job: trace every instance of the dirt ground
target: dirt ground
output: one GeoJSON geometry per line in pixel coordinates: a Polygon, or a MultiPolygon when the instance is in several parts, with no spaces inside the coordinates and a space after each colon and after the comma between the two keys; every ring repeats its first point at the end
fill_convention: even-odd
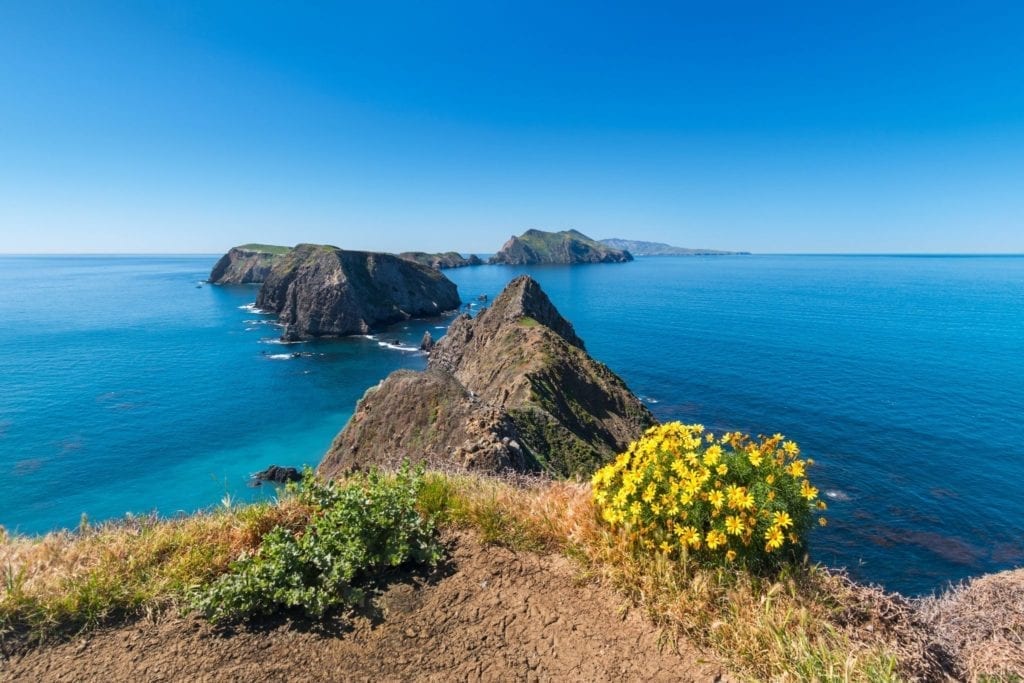
{"type": "Polygon", "coordinates": [[[533,681],[556,680],[597,681],[713,681],[726,679],[725,669],[685,645],[666,643],[659,630],[606,586],[581,578],[576,567],[562,556],[541,556],[483,546],[468,536],[453,537],[449,565],[428,576],[396,577],[375,601],[375,608],[332,633],[284,622],[263,624],[227,632],[214,629],[196,618],[168,617],[157,623],[142,621],[22,653],[0,663],[0,681],[147,681],[533,681]]]}

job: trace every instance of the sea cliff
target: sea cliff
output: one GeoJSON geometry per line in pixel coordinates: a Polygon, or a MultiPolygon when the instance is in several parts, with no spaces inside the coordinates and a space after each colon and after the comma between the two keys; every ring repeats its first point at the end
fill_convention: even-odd
{"type": "Polygon", "coordinates": [[[460,301],[456,286],[438,271],[389,254],[343,250],[333,246],[300,244],[277,261],[271,269],[257,296],[256,304],[259,308],[276,313],[285,327],[283,338],[297,340],[367,333],[383,326],[413,317],[436,316],[459,307],[460,301]]]}
{"type": "Polygon", "coordinates": [[[211,284],[258,284],[266,280],[275,264],[292,250],[288,247],[258,244],[247,244],[234,247],[218,260],[212,270],[208,280],[211,284]]]}

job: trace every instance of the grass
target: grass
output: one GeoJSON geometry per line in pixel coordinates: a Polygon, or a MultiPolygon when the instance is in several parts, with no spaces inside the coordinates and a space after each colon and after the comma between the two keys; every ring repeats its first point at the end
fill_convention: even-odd
{"type": "Polygon", "coordinates": [[[283,255],[289,253],[292,249],[291,247],[251,243],[249,244],[242,245],[238,248],[245,250],[275,255],[283,255]]]}
{"type": "MultiPolygon", "coordinates": [[[[769,576],[683,565],[637,549],[599,522],[587,484],[527,478],[511,479],[429,472],[419,495],[418,507],[442,528],[471,530],[484,541],[522,551],[563,553],[579,563],[581,574],[609,582],[640,607],[669,635],[686,639],[717,655],[736,675],[753,680],[890,681],[939,678],[940,666],[928,652],[929,633],[908,601],[852,582],[841,575],[806,564],[769,576]]],[[[108,623],[172,609],[185,609],[189,592],[215,581],[242,552],[255,552],[265,534],[279,524],[297,533],[305,528],[311,513],[296,498],[285,496],[279,502],[227,508],[173,520],[133,519],[34,538],[0,536],[0,639],[42,641],[108,623]]],[[[957,673],[974,680],[1013,680],[989,660],[985,670],[957,673]]]]}

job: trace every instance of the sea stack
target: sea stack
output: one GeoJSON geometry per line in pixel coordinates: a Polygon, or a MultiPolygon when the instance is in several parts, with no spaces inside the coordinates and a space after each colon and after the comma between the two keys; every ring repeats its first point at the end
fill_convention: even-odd
{"type": "Polygon", "coordinates": [[[291,247],[257,244],[247,244],[234,247],[218,260],[211,272],[208,281],[213,284],[256,284],[264,282],[268,277],[273,266],[285,255],[291,251],[291,247]]]}
{"type": "Polygon", "coordinates": [[[586,475],[610,459],[655,423],[653,416],[615,373],[589,356],[571,324],[560,315],[536,281],[524,275],[512,281],[487,309],[474,318],[464,315],[454,320],[446,335],[434,345],[426,372],[397,371],[366,393],[318,468],[328,478],[350,470],[379,466],[394,467],[406,458],[435,467],[491,471],[544,471],[557,476],[586,475]]]}
{"type": "Polygon", "coordinates": [[[456,286],[437,270],[388,254],[345,250],[327,245],[299,244],[275,263],[258,294],[256,304],[261,309],[274,312],[285,327],[283,339],[299,340],[367,333],[396,322],[414,317],[430,317],[458,309],[460,301],[456,286]]]}
{"type": "Polygon", "coordinates": [[[617,249],[601,243],[575,230],[551,232],[532,229],[519,236],[512,236],[495,255],[489,259],[489,263],[509,265],[531,265],[554,264],[569,265],[591,263],[618,263],[632,261],[633,257],[628,251],[617,249]]]}

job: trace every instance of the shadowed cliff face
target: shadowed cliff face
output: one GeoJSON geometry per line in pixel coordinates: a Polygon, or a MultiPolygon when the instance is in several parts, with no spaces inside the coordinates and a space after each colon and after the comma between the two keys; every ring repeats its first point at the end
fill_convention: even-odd
{"type": "Polygon", "coordinates": [[[524,276],[512,281],[490,307],[475,318],[460,316],[432,350],[427,373],[395,372],[363,397],[352,419],[335,441],[319,468],[328,477],[350,469],[375,465],[394,466],[406,458],[439,467],[485,470],[544,470],[559,476],[590,473],[623,449],[655,421],[617,375],[587,354],[582,341],[533,279],[524,276]]]}
{"type": "Polygon", "coordinates": [[[341,250],[337,247],[305,244],[296,247],[275,264],[259,292],[256,303],[259,308],[277,313],[285,328],[284,337],[291,340],[362,334],[386,325],[413,317],[435,316],[459,307],[460,301],[456,286],[436,270],[387,254],[341,250]]]}
{"type": "Polygon", "coordinates": [[[264,282],[270,274],[272,267],[288,253],[289,248],[266,245],[244,245],[233,248],[218,260],[211,272],[208,282],[215,284],[254,284],[264,282]]]}

